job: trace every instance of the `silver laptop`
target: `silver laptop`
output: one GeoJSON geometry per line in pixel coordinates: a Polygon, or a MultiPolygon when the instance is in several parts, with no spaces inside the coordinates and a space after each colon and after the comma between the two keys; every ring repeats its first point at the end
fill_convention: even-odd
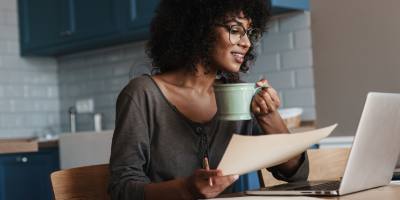
{"type": "Polygon", "coordinates": [[[386,93],[374,93],[368,94],[355,137],[343,177],[340,181],[326,181],[304,182],[299,182],[284,184],[276,186],[247,191],[245,193],[248,195],[316,195],[337,196],[386,185],[390,183],[400,152],[400,94],[386,93]]]}

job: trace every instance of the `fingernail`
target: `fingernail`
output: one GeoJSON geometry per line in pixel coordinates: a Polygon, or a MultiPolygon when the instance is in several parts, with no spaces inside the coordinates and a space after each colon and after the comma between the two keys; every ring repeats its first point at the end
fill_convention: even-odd
{"type": "Polygon", "coordinates": [[[239,175],[235,175],[233,176],[234,180],[237,180],[239,177],[239,175]]]}

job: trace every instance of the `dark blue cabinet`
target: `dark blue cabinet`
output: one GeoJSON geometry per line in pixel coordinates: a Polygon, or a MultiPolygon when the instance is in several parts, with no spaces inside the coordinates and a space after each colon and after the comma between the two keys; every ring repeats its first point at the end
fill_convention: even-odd
{"type": "Polygon", "coordinates": [[[125,12],[127,11],[128,12],[126,17],[123,19],[128,20],[127,24],[127,28],[131,30],[140,29],[138,28],[148,27],[149,24],[153,16],[155,8],[156,8],[160,0],[149,0],[145,1],[141,0],[125,0],[124,3],[126,7],[125,8],[125,12]]]}
{"type": "MultiPolygon", "coordinates": [[[[21,55],[35,55],[50,56],[70,53],[74,53],[79,51],[139,40],[148,39],[149,35],[149,25],[157,6],[161,0],[98,0],[94,1],[84,0],[42,0],[38,1],[30,0],[18,0],[20,35],[21,55]]],[[[309,4],[309,0],[271,0],[273,14],[278,14],[294,10],[308,10],[309,4]]]]}
{"type": "Polygon", "coordinates": [[[272,14],[276,15],[293,11],[298,10],[309,10],[309,0],[271,0],[272,8],[272,14]]]}
{"type": "Polygon", "coordinates": [[[106,35],[112,34],[118,31],[117,14],[117,5],[114,0],[96,0],[95,2],[91,1],[83,0],[65,0],[61,1],[61,9],[62,13],[61,17],[65,23],[59,33],[63,41],[68,42],[75,40],[83,40],[101,36],[106,35]]]}
{"type": "Polygon", "coordinates": [[[62,27],[62,22],[60,16],[60,5],[59,1],[50,0],[34,1],[24,0],[20,0],[19,3],[20,10],[19,14],[20,26],[23,29],[20,32],[20,40],[22,51],[28,50],[32,49],[45,47],[49,45],[56,44],[59,39],[59,31],[62,27]]]}
{"type": "Polygon", "coordinates": [[[98,0],[94,1],[82,0],[43,0],[39,1],[27,0],[18,0],[20,37],[21,55],[55,55],[65,53],[73,52],[75,48],[84,48],[93,44],[97,44],[96,38],[105,37],[116,34],[119,30],[119,26],[118,13],[119,9],[118,5],[119,1],[109,0],[98,0]]]}
{"type": "Polygon", "coordinates": [[[0,200],[19,200],[24,199],[47,200],[52,200],[52,192],[50,178],[50,173],[59,169],[59,163],[58,148],[46,148],[39,151],[40,152],[29,153],[7,154],[0,155],[0,200]]]}

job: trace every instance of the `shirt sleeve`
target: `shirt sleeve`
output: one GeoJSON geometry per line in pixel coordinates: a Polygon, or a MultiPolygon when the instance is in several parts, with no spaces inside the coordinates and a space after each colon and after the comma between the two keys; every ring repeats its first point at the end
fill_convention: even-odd
{"type": "Polygon", "coordinates": [[[143,118],[142,113],[136,104],[128,94],[121,92],[118,98],[116,106],[116,127],[113,135],[110,160],[109,168],[110,172],[109,191],[111,198],[115,200],[125,200],[132,199],[139,200],[144,199],[144,185],[150,183],[150,179],[147,177],[145,172],[150,158],[150,149],[148,127],[143,118]]]}
{"type": "Polygon", "coordinates": [[[271,172],[272,174],[276,179],[288,182],[302,181],[306,181],[308,177],[309,173],[309,166],[308,157],[306,152],[303,152],[301,155],[301,163],[297,169],[295,173],[294,173],[290,176],[286,176],[283,174],[275,167],[268,168],[267,170],[271,172]]]}
{"type": "MultiPolygon", "coordinates": [[[[290,176],[286,176],[279,171],[276,167],[272,167],[266,169],[272,173],[272,174],[276,179],[288,182],[300,181],[304,181],[308,179],[309,171],[309,164],[308,157],[306,152],[301,153],[301,159],[300,163],[301,163],[295,173],[294,173],[290,176]]],[[[253,122],[253,129],[252,131],[253,135],[262,135],[262,133],[261,129],[255,119],[253,122]]]]}

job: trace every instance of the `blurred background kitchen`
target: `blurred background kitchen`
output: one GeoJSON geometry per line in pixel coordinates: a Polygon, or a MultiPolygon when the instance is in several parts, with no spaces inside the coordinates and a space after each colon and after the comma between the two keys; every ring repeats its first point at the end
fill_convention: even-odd
{"type": "MultiPolygon", "coordinates": [[[[150,63],[144,51],[151,17],[158,0],[99,0],[95,1],[55,0],[0,0],[0,139],[0,199],[48,199],[52,196],[48,178],[50,172],[59,169],[108,162],[109,148],[115,117],[115,104],[118,93],[132,78],[151,72],[150,63]],[[27,192],[19,192],[22,187],[27,192]]],[[[279,91],[282,102],[283,113],[295,130],[303,130],[332,124],[338,122],[339,126],[331,138],[322,142],[319,146],[350,146],[355,132],[365,99],[367,91],[400,92],[400,39],[399,2],[395,0],[376,1],[372,0],[272,0],[274,16],[257,50],[259,54],[255,65],[242,79],[252,83],[262,78],[267,78],[273,87],[279,91]]]]}

